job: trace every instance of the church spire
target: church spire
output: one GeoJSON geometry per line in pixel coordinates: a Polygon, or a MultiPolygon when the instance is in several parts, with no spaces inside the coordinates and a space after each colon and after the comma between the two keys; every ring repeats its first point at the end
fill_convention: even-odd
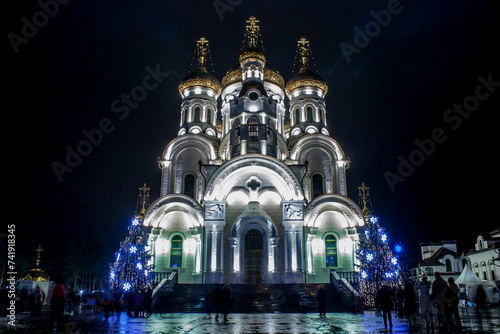
{"type": "Polygon", "coordinates": [[[257,24],[261,22],[258,20],[253,16],[251,16],[248,21],[247,19],[246,21],[247,25],[246,26],[246,36],[248,40],[248,44],[249,48],[256,48],[257,46],[257,42],[260,35],[260,26],[257,24]]]}
{"type": "Polygon", "coordinates": [[[370,195],[369,191],[369,187],[365,186],[364,182],[363,182],[361,187],[358,187],[359,193],[359,197],[358,204],[363,207],[362,210],[362,214],[364,219],[367,220],[372,213],[372,207],[370,195]]]}
{"type": "Polygon", "coordinates": [[[301,65],[302,68],[307,68],[309,67],[310,53],[310,46],[309,41],[304,37],[302,37],[297,41],[300,55],[301,65]]]}
{"type": "Polygon", "coordinates": [[[196,49],[198,64],[198,68],[201,70],[206,71],[205,65],[206,59],[208,52],[209,41],[204,37],[201,37],[197,42],[196,49]]]}
{"type": "Polygon", "coordinates": [[[143,218],[145,213],[146,208],[149,206],[149,194],[150,188],[147,187],[145,183],[143,187],[139,188],[139,192],[137,205],[136,208],[136,215],[135,213],[136,218],[143,218]]]}

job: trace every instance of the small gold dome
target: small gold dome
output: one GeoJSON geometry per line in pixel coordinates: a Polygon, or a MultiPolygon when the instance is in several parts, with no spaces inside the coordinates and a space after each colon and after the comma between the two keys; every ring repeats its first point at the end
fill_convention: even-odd
{"type": "MultiPolygon", "coordinates": [[[[270,65],[266,64],[264,68],[264,81],[271,82],[275,84],[284,89],[285,85],[285,81],[278,71],[270,65]]],[[[237,65],[227,71],[221,82],[222,88],[223,89],[233,83],[237,82],[242,81],[242,70],[240,66],[241,65],[237,65]]]]}
{"type": "Polygon", "coordinates": [[[249,60],[257,61],[261,62],[264,66],[266,62],[266,58],[264,52],[256,48],[250,48],[246,50],[239,56],[239,62],[241,66],[245,61],[251,61],[249,60]]]}
{"type": "Polygon", "coordinates": [[[326,82],[318,75],[309,70],[307,67],[303,67],[300,71],[287,82],[285,89],[286,94],[289,96],[290,92],[297,88],[304,87],[314,87],[318,88],[324,92],[322,93],[326,96],[328,89],[326,82]]]}
{"type": "Polygon", "coordinates": [[[207,72],[205,68],[199,68],[198,69],[184,78],[181,82],[179,86],[179,92],[182,97],[185,89],[192,87],[198,86],[210,88],[214,90],[219,96],[221,92],[221,86],[218,80],[213,76],[207,72]]]}

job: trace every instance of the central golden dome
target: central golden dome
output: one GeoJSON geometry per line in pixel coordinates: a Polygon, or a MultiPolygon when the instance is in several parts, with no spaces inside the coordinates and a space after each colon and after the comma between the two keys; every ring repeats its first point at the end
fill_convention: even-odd
{"type": "MultiPolygon", "coordinates": [[[[275,68],[268,64],[266,64],[264,68],[264,81],[270,82],[275,84],[279,86],[280,88],[285,89],[285,82],[283,78],[280,74],[275,68]]],[[[221,82],[222,89],[223,89],[233,83],[242,81],[242,70],[239,63],[232,68],[227,71],[221,82]]]]}

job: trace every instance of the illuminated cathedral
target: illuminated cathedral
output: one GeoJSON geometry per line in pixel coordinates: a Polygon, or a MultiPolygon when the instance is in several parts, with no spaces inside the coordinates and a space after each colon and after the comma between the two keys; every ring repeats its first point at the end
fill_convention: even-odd
{"type": "Polygon", "coordinates": [[[359,228],[364,225],[363,214],[357,204],[347,197],[346,171],[350,164],[341,146],[328,134],[325,99],[328,89],[327,83],[310,69],[310,44],[304,37],[298,41],[298,52],[301,68],[288,82],[270,65],[262,49],[259,21],[252,17],[246,22],[245,45],[235,66],[231,67],[220,82],[206,69],[209,55],[208,39],[202,38],[196,44],[197,69],[182,80],[178,88],[181,98],[178,134],[165,148],[158,162],[162,172],[160,197],[148,207],[142,219],[152,256],[151,263],[157,273],[177,270],[179,283],[228,283],[233,284],[330,283],[330,271],[334,270],[339,273],[356,271],[356,254],[359,228]]]}

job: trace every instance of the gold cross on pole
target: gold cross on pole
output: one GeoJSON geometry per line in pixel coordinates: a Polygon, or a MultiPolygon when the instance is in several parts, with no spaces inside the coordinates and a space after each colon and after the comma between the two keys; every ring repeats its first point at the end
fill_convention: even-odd
{"type": "Polygon", "coordinates": [[[245,22],[247,23],[246,30],[248,39],[248,43],[250,48],[255,48],[257,44],[257,39],[259,34],[260,28],[258,24],[261,21],[257,20],[254,16],[252,16],[245,22]]]}
{"type": "Polygon", "coordinates": [[[36,267],[40,266],[39,265],[41,254],[41,252],[45,251],[41,248],[41,245],[38,245],[40,246],[36,249],[35,250],[38,254],[37,253],[36,267]]]}

